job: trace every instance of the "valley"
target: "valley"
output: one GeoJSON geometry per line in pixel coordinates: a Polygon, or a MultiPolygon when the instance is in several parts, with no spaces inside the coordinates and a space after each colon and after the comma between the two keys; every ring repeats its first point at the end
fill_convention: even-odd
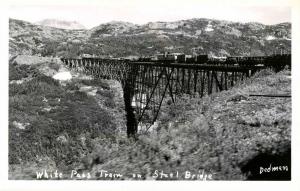
{"type": "MultiPolygon", "coordinates": [[[[269,162],[275,163],[274,166],[290,166],[291,128],[292,103],[290,97],[276,97],[272,98],[249,96],[253,94],[268,94],[291,95],[291,72],[288,67],[277,73],[270,69],[261,70],[249,78],[241,80],[230,89],[201,97],[180,96],[175,105],[166,99],[156,122],[148,131],[138,131],[136,139],[126,138],[126,116],[122,85],[118,81],[100,79],[88,74],[71,70],[59,58],[79,58],[86,54],[104,58],[128,58],[149,56],[167,51],[189,54],[207,54],[211,56],[263,56],[282,51],[291,52],[291,24],[264,25],[259,23],[241,23],[208,19],[194,19],[171,22],[152,22],[142,25],[123,22],[113,22],[102,24],[91,29],[68,30],[35,24],[19,20],[9,19],[9,165],[9,179],[37,180],[37,172],[57,172],[76,175],[81,179],[89,175],[90,179],[101,180],[184,180],[188,171],[191,178],[198,179],[200,171],[211,173],[211,180],[247,180],[263,178],[268,180],[274,178],[274,174],[262,176],[255,174],[259,167],[267,168],[269,162]],[[169,175],[160,178],[153,176],[159,172],[169,175]],[[261,157],[269,158],[264,163],[256,162],[261,157]],[[113,176],[102,177],[105,171],[113,176]],[[178,176],[169,176],[174,172],[179,172],[178,176]],[[123,175],[114,178],[113,174],[123,175]]],[[[283,179],[290,179],[290,171],[282,175],[283,179]]],[[[69,176],[60,178],[57,179],[69,179],[69,176]]]]}

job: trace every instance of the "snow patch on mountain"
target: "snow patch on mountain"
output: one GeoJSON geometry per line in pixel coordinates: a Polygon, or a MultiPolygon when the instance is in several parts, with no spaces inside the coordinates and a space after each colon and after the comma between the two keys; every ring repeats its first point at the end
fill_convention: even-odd
{"type": "Polygon", "coordinates": [[[180,22],[150,22],[146,24],[149,28],[150,29],[176,29],[180,26],[180,22]]]}
{"type": "Polygon", "coordinates": [[[65,29],[74,30],[87,29],[84,26],[76,21],[66,21],[54,19],[45,19],[36,23],[38,25],[47,26],[51,27],[65,29]]]}
{"type": "Polygon", "coordinates": [[[275,40],[277,38],[271,35],[270,35],[266,37],[266,40],[270,41],[271,40],[275,40]]]}
{"type": "Polygon", "coordinates": [[[205,31],[210,32],[215,30],[213,29],[211,24],[210,23],[206,26],[205,31]]]}
{"type": "Polygon", "coordinates": [[[72,76],[70,72],[60,72],[56,74],[52,77],[57,80],[64,81],[72,79],[72,76]]]}

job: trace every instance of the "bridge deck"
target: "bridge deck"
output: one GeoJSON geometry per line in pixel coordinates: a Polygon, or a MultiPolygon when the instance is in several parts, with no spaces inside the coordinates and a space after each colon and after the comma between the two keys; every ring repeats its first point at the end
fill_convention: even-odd
{"type": "Polygon", "coordinates": [[[226,90],[254,74],[255,72],[268,67],[271,67],[278,71],[285,67],[286,65],[291,66],[290,60],[290,56],[280,57],[248,58],[244,60],[236,62],[216,61],[210,63],[191,63],[161,62],[157,61],[153,62],[146,62],[119,60],[99,59],[87,58],[89,59],[61,59],[69,67],[88,74],[92,75],[96,78],[109,79],[113,79],[121,82],[123,88],[125,108],[127,115],[127,134],[130,136],[135,135],[137,131],[137,124],[145,122],[151,124],[158,118],[160,109],[166,100],[166,98],[175,103],[182,94],[188,94],[192,96],[202,96],[216,92],[226,90]],[[131,105],[134,99],[135,106],[131,105]]]}
{"type": "Polygon", "coordinates": [[[242,66],[234,65],[236,66],[223,64],[222,63],[218,65],[201,64],[197,64],[177,63],[170,63],[146,62],[129,62],[129,63],[134,65],[153,66],[159,67],[178,68],[184,68],[188,69],[205,70],[222,71],[226,71],[243,72],[249,70],[260,70],[266,68],[266,67],[262,65],[258,66],[242,66]]]}

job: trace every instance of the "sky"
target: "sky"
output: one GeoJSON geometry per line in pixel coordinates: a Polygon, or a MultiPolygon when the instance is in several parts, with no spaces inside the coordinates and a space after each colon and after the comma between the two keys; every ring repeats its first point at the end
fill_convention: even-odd
{"type": "Polygon", "coordinates": [[[108,1],[104,0],[96,4],[78,4],[74,3],[54,5],[50,4],[38,5],[11,5],[9,9],[9,17],[32,22],[36,22],[47,18],[71,21],[76,21],[88,28],[94,27],[102,23],[113,21],[122,21],[131,22],[137,24],[144,24],[148,22],[163,21],[172,21],[195,18],[206,18],[224,20],[243,22],[259,22],[265,24],[275,24],[283,22],[291,22],[291,9],[286,6],[254,6],[252,5],[248,6],[216,4],[204,4],[200,1],[191,0],[179,1],[154,1],[123,1],[112,0],[108,1]]]}

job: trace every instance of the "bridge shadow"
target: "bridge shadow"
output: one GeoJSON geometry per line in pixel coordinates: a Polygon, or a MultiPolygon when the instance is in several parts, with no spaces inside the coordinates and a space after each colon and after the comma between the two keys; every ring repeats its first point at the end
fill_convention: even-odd
{"type": "Polygon", "coordinates": [[[274,154],[271,152],[263,152],[259,153],[247,162],[246,164],[242,165],[241,169],[243,173],[247,175],[247,180],[291,180],[291,149],[290,147],[286,149],[285,150],[285,151],[281,153],[274,154]]]}

